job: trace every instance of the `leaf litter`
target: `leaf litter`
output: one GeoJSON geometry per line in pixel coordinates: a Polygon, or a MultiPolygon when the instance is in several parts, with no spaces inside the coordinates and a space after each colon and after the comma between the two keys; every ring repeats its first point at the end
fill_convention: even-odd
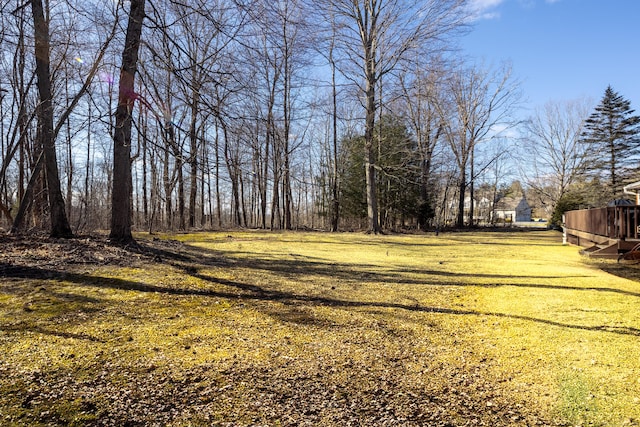
{"type": "Polygon", "coordinates": [[[438,341],[439,323],[425,315],[397,315],[394,308],[338,304],[335,292],[349,293],[349,277],[310,289],[306,298],[303,289],[294,296],[280,289],[273,271],[251,270],[251,261],[244,263],[223,253],[207,252],[175,240],[143,239],[129,247],[113,245],[101,235],[70,240],[0,237],[0,326],[0,425],[157,426],[467,426],[566,426],[547,409],[509,392],[510,378],[490,374],[492,362],[473,350],[438,341]],[[268,285],[253,285],[249,278],[268,285]]]}

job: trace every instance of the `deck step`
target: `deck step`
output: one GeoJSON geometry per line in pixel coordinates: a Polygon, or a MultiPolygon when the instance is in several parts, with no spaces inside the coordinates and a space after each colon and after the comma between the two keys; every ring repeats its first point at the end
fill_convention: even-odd
{"type": "Polygon", "coordinates": [[[617,241],[609,242],[609,244],[595,244],[592,246],[583,250],[582,253],[590,257],[597,258],[606,258],[617,259],[619,255],[619,245],[617,241]]]}

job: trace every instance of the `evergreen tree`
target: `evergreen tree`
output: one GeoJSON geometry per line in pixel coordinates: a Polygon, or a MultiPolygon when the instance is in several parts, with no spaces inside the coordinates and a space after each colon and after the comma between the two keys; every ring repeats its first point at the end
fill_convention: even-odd
{"type": "MultiPolygon", "coordinates": [[[[383,116],[376,125],[374,134],[376,143],[375,158],[378,171],[376,178],[376,196],[379,208],[377,221],[384,228],[391,228],[404,224],[408,221],[414,222],[420,213],[420,164],[416,152],[416,142],[411,138],[405,125],[397,116],[383,116]]],[[[363,136],[344,139],[341,145],[343,149],[343,169],[341,179],[341,193],[340,204],[344,220],[361,223],[367,218],[367,203],[365,170],[362,166],[365,162],[363,151],[365,140],[363,136]]],[[[424,216],[431,218],[433,214],[425,208],[424,216]]]]}
{"type": "Polygon", "coordinates": [[[623,186],[632,181],[639,180],[634,174],[637,170],[636,165],[640,152],[640,116],[633,115],[634,111],[630,106],[630,101],[626,100],[609,86],[606,90],[601,101],[586,121],[581,140],[589,146],[586,165],[587,173],[601,179],[606,195],[611,199],[623,197],[623,186]]]}
{"type": "Polygon", "coordinates": [[[406,126],[399,117],[385,114],[377,124],[375,135],[378,143],[376,160],[379,169],[377,178],[380,224],[383,228],[392,229],[398,225],[404,226],[407,221],[417,218],[420,200],[420,163],[417,153],[417,143],[409,134],[406,126]]]}
{"type": "Polygon", "coordinates": [[[568,191],[559,199],[555,206],[552,216],[551,220],[551,224],[556,227],[563,227],[562,218],[563,214],[568,211],[580,209],[584,208],[586,203],[584,196],[581,192],[568,191]]]}
{"type": "Polygon", "coordinates": [[[348,137],[343,140],[341,144],[342,148],[342,170],[340,194],[340,204],[342,212],[342,217],[348,222],[354,221],[359,222],[367,218],[367,200],[365,191],[366,183],[364,166],[364,139],[360,136],[355,137],[348,137]]]}

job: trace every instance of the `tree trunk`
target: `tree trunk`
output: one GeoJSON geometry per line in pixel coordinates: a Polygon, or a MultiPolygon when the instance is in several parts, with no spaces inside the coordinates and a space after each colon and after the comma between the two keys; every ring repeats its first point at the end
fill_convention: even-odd
{"type": "Polygon", "coordinates": [[[38,177],[42,171],[42,168],[44,164],[44,153],[41,153],[34,166],[34,168],[28,184],[25,191],[14,220],[12,226],[10,233],[14,234],[18,233],[23,224],[26,213],[33,199],[33,193],[38,177]]]}
{"type": "Polygon", "coordinates": [[[289,40],[287,36],[287,26],[288,22],[286,17],[283,17],[283,40],[284,44],[283,85],[283,97],[284,95],[283,106],[284,125],[283,134],[283,178],[282,184],[283,200],[283,227],[287,230],[292,230],[292,196],[290,170],[290,145],[289,145],[291,121],[291,88],[292,71],[290,65],[290,61],[289,40]]]}
{"type": "Polygon", "coordinates": [[[151,177],[150,196],[150,208],[151,210],[148,225],[149,234],[152,234],[156,219],[156,215],[161,212],[160,201],[160,180],[156,160],[155,151],[150,151],[150,173],[151,177]]]}
{"type": "Polygon", "coordinates": [[[178,187],[178,211],[179,221],[178,226],[179,230],[185,230],[185,198],[184,183],[183,166],[182,149],[180,145],[178,145],[176,141],[176,159],[177,181],[178,187]]]}
{"type": "MultiPolygon", "coordinates": [[[[19,134],[19,140],[18,144],[19,148],[18,196],[19,202],[24,199],[25,190],[24,185],[26,174],[26,150],[28,121],[28,116],[26,110],[27,100],[27,89],[25,86],[25,75],[26,49],[24,43],[25,39],[24,35],[24,26],[25,20],[21,18],[20,22],[18,47],[16,52],[17,60],[16,62],[18,78],[18,87],[17,92],[19,105],[17,123],[19,134]]],[[[3,179],[5,176],[5,170],[3,170],[3,179]]]]}
{"type": "Polygon", "coordinates": [[[238,173],[239,177],[239,185],[240,203],[240,207],[242,211],[242,217],[243,223],[241,224],[245,227],[247,227],[247,216],[246,211],[247,211],[245,202],[244,185],[244,181],[242,177],[242,172],[239,167],[238,173]]]}
{"type": "Polygon", "coordinates": [[[188,214],[188,226],[193,229],[196,225],[196,210],[198,190],[198,146],[197,141],[198,139],[196,123],[197,111],[198,113],[197,91],[194,90],[191,115],[190,138],[190,154],[189,158],[190,162],[190,188],[188,214]]]}
{"type": "MultiPolygon", "coordinates": [[[[170,162],[169,148],[165,147],[163,151],[164,156],[163,169],[163,184],[165,199],[165,217],[166,225],[167,229],[173,230],[173,203],[172,195],[174,184],[173,179],[170,175],[169,160],[170,162]]],[[[165,138],[170,139],[166,136],[167,132],[165,129],[165,138]]]]}
{"type": "Polygon", "coordinates": [[[40,98],[39,113],[39,121],[41,144],[44,155],[44,164],[48,193],[51,225],[50,236],[68,238],[73,236],[65,211],[65,205],[61,190],[55,145],[53,107],[49,61],[50,43],[48,22],[45,20],[42,0],[32,0],[32,7],[35,35],[35,52],[36,72],[38,79],[38,89],[40,98]]]}
{"type": "Polygon", "coordinates": [[[90,191],[90,183],[92,147],[91,131],[92,115],[91,102],[88,102],[88,109],[87,132],[87,138],[85,172],[83,206],[83,214],[82,228],[89,226],[89,219],[90,215],[89,211],[90,191]]]}
{"type": "MultiPolygon", "coordinates": [[[[149,222],[148,191],[148,170],[148,162],[147,143],[147,139],[146,134],[142,139],[142,145],[141,149],[142,153],[142,188],[143,210],[144,225],[149,228],[149,222]]],[[[147,124],[145,115],[140,115],[141,119],[141,123],[140,128],[145,129],[147,124]]]]}
{"type": "Polygon", "coordinates": [[[375,151],[373,142],[374,138],[375,116],[376,109],[375,104],[375,80],[369,79],[367,82],[366,99],[367,97],[366,110],[365,147],[365,168],[367,205],[367,210],[369,226],[369,232],[378,234],[377,233],[381,232],[378,216],[376,177],[376,172],[375,168],[376,160],[375,151]]]}
{"type": "Polygon", "coordinates": [[[131,148],[132,114],[136,97],[134,83],[135,74],[137,70],[138,55],[143,23],[145,0],[131,0],[129,19],[122,59],[122,65],[119,84],[119,97],[115,117],[116,121],[114,133],[114,171],[112,197],[112,210],[110,238],[121,242],[129,242],[133,240],[131,232],[131,192],[132,188],[131,175],[131,148]]]}
{"type": "Polygon", "coordinates": [[[472,146],[471,150],[470,161],[470,175],[469,192],[470,196],[469,213],[469,226],[472,227],[475,225],[474,220],[475,201],[474,198],[475,197],[474,190],[474,173],[475,175],[474,166],[474,149],[472,146]]]}
{"type": "Polygon", "coordinates": [[[205,208],[206,204],[205,193],[205,186],[206,182],[205,179],[209,166],[209,162],[207,156],[208,149],[205,138],[205,129],[204,124],[201,128],[201,137],[202,145],[201,143],[202,150],[201,154],[202,164],[203,167],[201,168],[202,172],[200,178],[200,225],[203,230],[206,226],[206,212],[205,208]]]}
{"type": "Polygon", "coordinates": [[[216,127],[215,142],[214,146],[215,154],[215,186],[216,208],[217,222],[218,228],[222,228],[222,215],[220,183],[220,167],[219,136],[219,132],[218,127],[216,127]]]}
{"type": "Polygon", "coordinates": [[[331,232],[337,232],[339,227],[340,209],[339,193],[338,160],[338,124],[337,97],[336,74],[336,65],[333,59],[333,44],[330,51],[330,58],[332,78],[332,99],[333,105],[332,118],[333,160],[333,175],[332,190],[331,194],[332,198],[331,221],[331,232]]]}
{"type": "MultiPolygon", "coordinates": [[[[74,171],[73,152],[71,132],[71,127],[70,118],[68,117],[66,121],[67,155],[67,168],[66,205],[68,208],[68,219],[69,223],[73,222],[72,218],[73,204],[73,179],[74,171]]],[[[65,94],[67,99],[69,99],[68,84],[69,84],[68,79],[65,83],[65,94]]]]}
{"type": "MultiPolygon", "coordinates": [[[[262,160],[263,164],[262,173],[262,178],[260,181],[260,201],[261,223],[261,227],[266,230],[267,219],[266,221],[267,211],[267,198],[268,176],[268,168],[270,143],[270,123],[268,120],[267,125],[267,131],[265,137],[265,152],[264,156],[262,160]]],[[[259,149],[260,155],[263,151],[259,149]]]]}
{"type": "Polygon", "coordinates": [[[280,148],[279,141],[277,141],[275,135],[273,138],[274,143],[273,154],[273,184],[271,208],[270,230],[273,230],[282,228],[281,212],[280,207],[280,148]]]}
{"type": "Polygon", "coordinates": [[[462,228],[464,227],[464,211],[466,188],[466,171],[464,168],[460,171],[459,192],[459,199],[457,221],[457,227],[462,228]]]}

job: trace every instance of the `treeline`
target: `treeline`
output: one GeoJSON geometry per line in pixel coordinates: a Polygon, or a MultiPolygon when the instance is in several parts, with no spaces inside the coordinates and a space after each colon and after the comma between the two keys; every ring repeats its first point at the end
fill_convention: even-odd
{"type": "Polygon", "coordinates": [[[526,123],[524,129],[527,143],[529,172],[527,184],[530,194],[535,194],[538,200],[548,205],[553,224],[561,225],[562,214],[568,210],[600,207],[630,201],[636,203],[633,196],[625,193],[624,186],[640,180],[640,116],[635,115],[630,102],[608,85],[601,99],[593,109],[585,100],[550,103],[539,109],[526,123]]]}
{"type": "Polygon", "coordinates": [[[540,204],[553,207],[565,193],[554,180],[558,172],[539,160],[559,147],[556,140],[545,150],[539,143],[550,120],[542,118],[537,132],[532,119],[525,138],[534,149],[518,150],[525,142],[513,139],[520,92],[508,66],[485,66],[462,60],[454,47],[458,37],[468,31],[473,12],[463,0],[400,1],[300,0],[132,0],[128,2],[8,0],[0,8],[0,227],[17,233],[43,228],[56,237],[107,229],[115,239],[128,240],[132,229],[149,231],[247,227],[278,229],[364,229],[372,232],[405,227],[425,229],[448,224],[462,226],[477,223],[480,197],[493,203],[506,194],[518,172],[515,165],[529,163],[525,188],[540,204]]]}

